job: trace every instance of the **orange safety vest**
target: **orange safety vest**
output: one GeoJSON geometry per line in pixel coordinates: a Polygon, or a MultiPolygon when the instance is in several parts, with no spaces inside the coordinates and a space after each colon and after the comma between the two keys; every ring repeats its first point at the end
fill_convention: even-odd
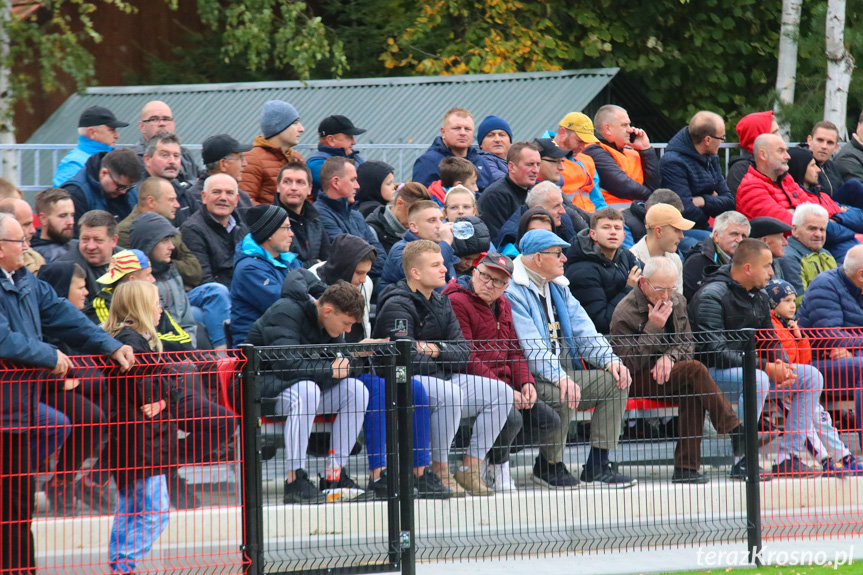
{"type": "Polygon", "coordinates": [[[594,179],[596,171],[593,159],[583,153],[579,153],[574,158],[584,165],[578,165],[575,161],[565,160],[563,173],[564,183],[562,190],[565,196],[576,206],[589,213],[595,212],[596,208],[589,196],[594,184],[594,179]]]}
{"type": "MultiPolygon", "coordinates": [[[[632,179],[643,185],[644,183],[644,176],[642,167],[640,154],[635,150],[626,146],[622,152],[613,147],[600,142],[598,144],[612,156],[619,167],[632,179]]],[[[603,194],[608,204],[630,203],[630,201],[622,199],[609,193],[603,189],[603,194]]]]}

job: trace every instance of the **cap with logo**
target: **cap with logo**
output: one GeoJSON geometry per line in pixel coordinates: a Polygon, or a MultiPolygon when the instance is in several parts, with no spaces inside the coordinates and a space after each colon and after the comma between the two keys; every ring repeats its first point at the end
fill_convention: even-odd
{"type": "Polygon", "coordinates": [[[685,219],[675,207],[668,204],[658,203],[649,208],[645,216],[645,224],[648,229],[670,225],[680,230],[691,230],[695,224],[693,221],[685,219]]]}
{"type": "Polygon", "coordinates": [[[505,273],[508,277],[512,278],[514,267],[512,260],[507,256],[494,252],[489,252],[482,257],[477,263],[476,265],[482,264],[488,267],[499,270],[505,273]]]}
{"type": "Polygon", "coordinates": [[[150,263],[148,257],[142,251],[135,249],[130,249],[118,252],[112,256],[109,266],[108,272],[96,280],[100,284],[112,285],[128,274],[140,270],[150,268],[150,263]]]}
{"type": "Polygon", "coordinates": [[[202,159],[205,164],[215,163],[231,154],[248,152],[253,148],[250,146],[243,146],[235,139],[229,135],[225,134],[218,134],[207,138],[202,145],[202,159]]]}
{"type": "Polygon", "coordinates": [[[103,125],[113,128],[119,128],[126,127],[130,124],[118,120],[111,111],[106,108],[98,106],[94,106],[86,109],[79,118],[78,127],[91,127],[103,125]]]}
{"type": "Polygon", "coordinates": [[[574,131],[578,135],[580,139],[587,143],[596,143],[599,141],[594,134],[594,125],[590,118],[584,114],[577,112],[573,112],[568,114],[560,121],[559,126],[566,129],[574,131]]]}
{"type": "Polygon", "coordinates": [[[320,137],[324,137],[339,134],[344,134],[353,136],[363,134],[367,130],[358,128],[346,117],[342,115],[332,115],[325,118],[320,122],[318,131],[320,137]]]}

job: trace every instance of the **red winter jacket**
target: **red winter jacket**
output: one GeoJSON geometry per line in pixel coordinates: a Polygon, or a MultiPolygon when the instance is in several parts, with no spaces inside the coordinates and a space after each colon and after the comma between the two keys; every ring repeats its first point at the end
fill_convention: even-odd
{"type": "Polygon", "coordinates": [[[792,221],[792,210],[802,203],[813,203],[822,205],[831,217],[840,212],[840,207],[826,194],[814,194],[800,188],[793,179],[790,174],[786,173],[781,180],[781,186],[750,166],[746,174],[739,185],[736,198],[736,206],[738,211],[750,219],[757,217],[772,217],[780,220],[790,225],[792,221]]]}
{"type": "Polygon", "coordinates": [[[497,317],[488,305],[471,290],[466,287],[470,276],[462,276],[460,284],[455,278],[449,282],[443,292],[449,298],[465,338],[471,345],[471,352],[466,373],[502,381],[519,391],[524,383],[534,384],[534,380],[519,344],[513,322],[510,302],[502,295],[497,302],[497,317]]]}

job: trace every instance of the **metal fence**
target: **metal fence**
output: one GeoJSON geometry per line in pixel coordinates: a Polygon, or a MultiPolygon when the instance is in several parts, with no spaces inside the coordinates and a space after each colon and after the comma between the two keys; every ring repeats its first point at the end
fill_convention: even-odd
{"type": "MultiPolygon", "coordinates": [[[[74,144],[0,144],[0,156],[3,160],[0,164],[0,176],[11,180],[29,195],[51,186],[51,182],[59,162],[68,151],[75,147],[74,144]]],[[[428,148],[428,144],[360,144],[355,147],[365,159],[385,161],[395,168],[395,177],[397,182],[404,182],[411,178],[414,161],[428,148]]],[[[723,168],[727,166],[733,150],[739,149],[739,144],[722,144],[720,158],[723,168]]],[[[305,156],[316,151],[316,145],[308,144],[301,144],[296,147],[305,156]]],[[[655,143],[651,145],[662,155],[667,147],[667,143],[655,143]]],[[[200,143],[184,146],[199,155],[201,147],[200,143]]]]}

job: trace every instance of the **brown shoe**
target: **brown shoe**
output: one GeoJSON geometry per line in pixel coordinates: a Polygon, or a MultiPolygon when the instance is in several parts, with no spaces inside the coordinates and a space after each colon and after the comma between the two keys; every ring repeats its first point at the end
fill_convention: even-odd
{"type": "Polygon", "coordinates": [[[471,496],[491,496],[495,492],[485,484],[482,478],[479,465],[472,465],[463,471],[460,468],[455,471],[454,476],[455,482],[466,490],[471,496]]]}
{"type": "Polygon", "coordinates": [[[461,487],[451,474],[445,472],[440,475],[440,480],[443,485],[451,490],[453,494],[452,497],[458,498],[467,496],[467,492],[461,487]]]}

